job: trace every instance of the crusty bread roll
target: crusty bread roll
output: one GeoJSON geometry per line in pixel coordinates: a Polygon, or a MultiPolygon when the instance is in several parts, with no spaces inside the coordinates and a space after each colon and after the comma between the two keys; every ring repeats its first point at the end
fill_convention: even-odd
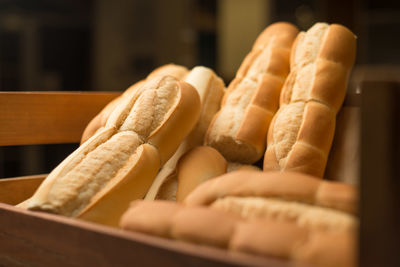
{"type": "Polygon", "coordinates": [[[186,153],[179,162],[177,170],[177,178],[178,182],[176,198],[177,202],[182,202],[190,192],[191,192],[200,184],[210,179],[226,173],[227,169],[227,163],[223,156],[218,151],[211,147],[203,146],[199,146],[186,153]]]}
{"type": "Polygon", "coordinates": [[[317,23],[305,33],[303,32],[299,34],[293,46],[291,57],[291,71],[283,87],[280,100],[280,108],[274,117],[268,132],[267,148],[264,158],[264,170],[297,171],[319,177],[323,176],[334,133],[336,115],[342,104],[346,91],[346,84],[355,59],[356,43],[356,38],[353,33],[343,26],[335,24],[331,25],[323,23],[317,23]]]}
{"type": "Polygon", "coordinates": [[[289,71],[289,61],[292,44],[298,32],[296,27],[288,23],[275,23],[266,28],[257,39],[251,51],[244,60],[237,73],[235,79],[231,82],[223,99],[221,110],[215,115],[206,135],[205,144],[216,148],[229,161],[244,163],[253,163],[260,159],[264,152],[267,132],[272,118],[278,108],[281,88],[289,71]]]}
{"type": "Polygon", "coordinates": [[[159,189],[155,199],[164,200],[169,200],[181,202],[185,199],[187,195],[203,182],[213,178],[235,170],[261,170],[257,167],[252,165],[248,165],[237,163],[227,162],[223,156],[214,148],[207,146],[200,146],[192,149],[185,153],[178,162],[175,170],[165,180],[159,189]]]}
{"type": "Polygon", "coordinates": [[[224,93],[225,87],[223,80],[216,75],[210,68],[199,66],[192,69],[185,79],[185,81],[193,86],[198,92],[200,96],[202,107],[198,122],[190,134],[183,141],[175,153],[161,169],[145,197],[148,200],[160,199],[175,200],[176,198],[177,183],[176,168],[178,161],[186,152],[195,147],[203,144],[205,132],[206,132],[209,124],[216,112],[219,111],[221,99],[224,93]]]}
{"type": "Polygon", "coordinates": [[[200,113],[200,101],[198,93],[193,87],[170,76],[164,76],[151,79],[145,82],[141,88],[122,100],[110,116],[104,128],[97,133],[82,145],[51,172],[38,189],[28,203],[28,209],[45,211],[88,220],[111,225],[117,225],[120,217],[131,201],[143,197],[150,186],[159,169],[175,151],[182,140],[194,126],[200,113]]]}
{"type": "Polygon", "coordinates": [[[124,230],[136,231],[168,238],[201,244],[209,245],[252,254],[277,257],[292,260],[296,263],[303,263],[327,267],[340,266],[345,267],[356,266],[356,237],[354,232],[327,232],[308,229],[289,223],[279,223],[266,220],[245,220],[232,214],[217,210],[204,207],[186,207],[173,202],[161,201],[135,201],[121,218],[120,225],[124,230]]]}
{"type": "Polygon", "coordinates": [[[272,219],[283,221],[295,222],[300,226],[321,230],[333,231],[354,230],[358,228],[357,209],[357,191],[354,186],[341,183],[324,181],[301,173],[285,172],[272,172],[248,171],[233,172],[205,182],[199,186],[185,199],[184,203],[190,206],[205,205],[236,214],[245,218],[272,219]]]}
{"type": "MultiPolygon", "coordinates": [[[[106,105],[89,123],[86,127],[82,135],[81,140],[81,144],[83,143],[96,133],[98,131],[104,127],[110,114],[121,101],[121,99],[125,97],[129,97],[129,94],[133,92],[143,84],[144,80],[143,80],[134,84],[124,91],[122,95],[116,98],[106,105]]],[[[173,64],[166,64],[155,69],[148,75],[146,79],[150,79],[159,76],[172,76],[179,80],[183,79],[187,75],[188,71],[184,66],[177,65],[173,64]]]]}

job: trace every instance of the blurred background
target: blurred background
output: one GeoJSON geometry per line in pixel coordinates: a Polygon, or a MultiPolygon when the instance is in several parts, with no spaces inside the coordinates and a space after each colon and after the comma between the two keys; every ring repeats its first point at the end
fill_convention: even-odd
{"type": "MultiPolygon", "coordinates": [[[[0,91],[122,91],[135,82],[143,78],[153,69],[163,64],[170,63],[180,64],[190,68],[197,65],[203,65],[214,69],[228,83],[234,76],[236,71],[258,34],[268,25],[277,21],[290,21],[305,31],[316,22],[340,23],[351,29],[358,37],[358,47],[357,64],[353,71],[352,82],[362,77],[379,76],[399,79],[400,49],[400,4],[396,1],[368,0],[307,1],[291,0],[115,0],[34,0],[0,0],[0,91]]],[[[0,147],[0,178],[49,172],[68,154],[76,148],[77,144],[57,145],[0,147]]]]}

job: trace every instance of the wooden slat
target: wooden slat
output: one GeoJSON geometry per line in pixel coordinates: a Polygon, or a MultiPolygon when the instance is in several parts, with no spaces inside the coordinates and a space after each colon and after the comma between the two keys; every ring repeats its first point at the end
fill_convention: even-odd
{"type": "Polygon", "coordinates": [[[37,175],[21,177],[10,178],[4,179],[0,179],[0,202],[15,205],[27,199],[32,196],[35,191],[47,175],[46,173],[41,175],[37,175]]]}
{"type": "Polygon", "coordinates": [[[92,92],[0,92],[0,146],[13,145],[46,144],[79,142],[82,132],[89,121],[109,102],[120,94],[113,92],[106,93],[92,92]]]}
{"type": "Polygon", "coordinates": [[[360,187],[361,191],[360,246],[360,266],[366,267],[383,266],[400,266],[399,252],[400,248],[400,214],[399,210],[400,204],[400,112],[399,104],[400,98],[400,80],[396,82],[375,82],[367,81],[362,84],[361,141],[362,152],[361,157],[361,182],[360,187]]]}
{"type": "Polygon", "coordinates": [[[273,258],[267,258],[226,251],[222,249],[175,241],[122,230],[55,215],[28,211],[0,203],[0,265],[11,266],[138,266],[236,266],[256,266],[285,267],[292,266],[287,262],[273,258]]]}
{"type": "Polygon", "coordinates": [[[354,184],[359,184],[360,176],[360,139],[360,114],[361,112],[360,107],[348,105],[342,107],[337,117],[334,139],[333,141],[331,150],[329,154],[327,165],[324,176],[324,178],[331,180],[339,181],[354,184]]]}

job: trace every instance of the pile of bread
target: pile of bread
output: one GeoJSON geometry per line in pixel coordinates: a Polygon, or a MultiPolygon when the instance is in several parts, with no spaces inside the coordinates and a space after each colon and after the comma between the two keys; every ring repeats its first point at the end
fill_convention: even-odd
{"type": "Polygon", "coordinates": [[[344,100],[348,78],[355,59],[356,36],[345,27],[335,24],[317,23],[306,32],[300,32],[291,23],[273,23],[261,33],[226,90],[224,82],[210,68],[196,67],[189,71],[184,67],[170,64],[156,69],[145,79],[128,88],[122,95],[107,105],[88,125],[82,137],[82,145],[52,171],[32,197],[19,205],[30,210],[46,211],[168,238],[220,247],[253,254],[277,257],[320,266],[355,266],[358,225],[357,208],[358,194],[356,186],[322,179],[334,135],[336,116],[344,100]],[[263,170],[253,164],[261,162],[263,170]]]}

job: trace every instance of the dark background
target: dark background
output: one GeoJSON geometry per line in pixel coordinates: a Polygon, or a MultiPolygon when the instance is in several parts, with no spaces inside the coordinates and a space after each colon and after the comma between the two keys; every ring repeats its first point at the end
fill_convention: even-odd
{"type": "MultiPolygon", "coordinates": [[[[93,0],[89,1],[67,0],[0,0],[0,91],[65,91],[86,90],[121,91],[148,74],[151,70],[160,65],[173,62],[190,68],[196,65],[204,65],[213,69],[228,83],[233,77],[242,59],[248,52],[258,33],[270,23],[278,21],[290,21],[304,31],[318,21],[344,24],[358,36],[358,54],[352,80],[360,79],[365,68],[391,69],[394,78],[398,76],[400,57],[400,2],[371,0],[367,1],[340,1],[247,0],[176,0],[172,1],[156,0],[93,0]]],[[[76,148],[77,144],[0,147],[0,178],[49,172],[67,155],[76,148]]]]}

